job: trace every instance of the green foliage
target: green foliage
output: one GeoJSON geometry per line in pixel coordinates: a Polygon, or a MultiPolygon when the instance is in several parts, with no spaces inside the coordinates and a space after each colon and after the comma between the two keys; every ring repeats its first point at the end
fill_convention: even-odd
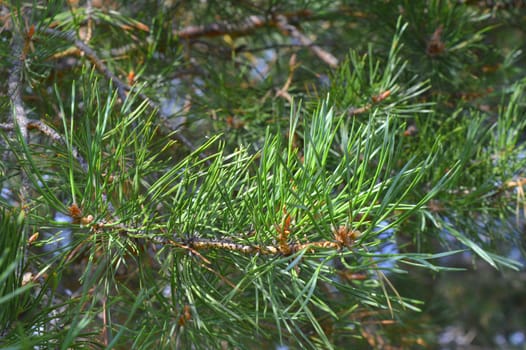
{"type": "Polygon", "coordinates": [[[520,22],[519,9],[491,9],[449,1],[432,0],[415,3],[406,1],[338,2],[214,2],[94,2],[89,4],[3,5],[10,19],[0,41],[0,56],[9,57],[12,65],[0,68],[9,78],[1,101],[0,232],[0,344],[8,348],[50,347],[55,348],[270,348],[282,345],[292,348],[412,348],[436,345],[435,320],[417,321],[427,306],[415,290],[417,270],[438,276],[465,268],[448,262],[463,253],[496,269],[521,270],[522,264],[508,256],[511,243],[525,251],[517,231],[524,200],[524,82],[516,46],[506,52],[485,42],[510,18],[520,22]],[[21,129],[20,108],[27,114],[27,138],[21,129]]]}
{"type": "Polygon", "coordinates": [[[0,324],[3,326],[2,333],[15,321],[17,316],[23,312],[29,297],[28,290],[31,286],[28,281],[23,283],[23,263],[24,259],[23,242],[23,228],[24,215],[22,213],[16,217],[4,209],[1,213],[0,228],[2,234],[0,237],[0,244],[3,248],[0,257],[0,288],[0,324]]]}

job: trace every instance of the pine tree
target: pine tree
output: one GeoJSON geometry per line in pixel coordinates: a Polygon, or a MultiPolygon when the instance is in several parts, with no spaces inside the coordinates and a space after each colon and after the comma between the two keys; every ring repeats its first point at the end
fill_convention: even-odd
{"type": "Polygon", "coordinates": [[[0,187],[0,344],[8,348],[173,348],[177,349],[324,348],[426,348],[436,346],[439,316],[425,312],[415,275],[424,270],[429,277],[462,269],[447,259],[466,256],[475,264],[484,263],[499,271],[520,271],[522,264],[507,255],[513,245],[524,255],[524,242],[518,233],[524,205],[525,166],[524,147],[524,59],[516,42],[502,38],[524,39],[524,9],[521,2],[397,1],[92,1],[3,2],[0,52],[3,61],[0,103],[0,187]]]}

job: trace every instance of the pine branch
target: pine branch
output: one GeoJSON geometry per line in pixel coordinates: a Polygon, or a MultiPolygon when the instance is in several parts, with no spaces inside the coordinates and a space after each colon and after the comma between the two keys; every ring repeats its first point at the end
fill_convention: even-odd
{"type": "Polygon", "coordinates": [[[302,44],[310,50],[320,59],[327,64],[332,68],[338,67],[339,62],[337,58],[327,51],[316,45],[306,36],[302,33],[294,26],[290,24],[285,16],[279,15],[281,16],[276,16],[276,26],[284,33],[298,40],[302,44]]]}
{"type": "Polygon", "coordinates": [[[184,39],[192,39],[203,36],[208,37],[213,37],[227,34],[235,36],[246,35],[257,29],[267,27],[276,27],[281,30],[283,34],[290,36],[298,40],[302,45],[310,50],[320,59],[332,68],[336,68],[339,63],[338,59],[332,54],[315,44],[307,36],[302,33],[294,26],[289,23],[290,18],[296,19],[310,16],[310,12],[306,11],[300,11],[295,13],[283,14],[274,14],[270,17],[252,16],[248,17],[244,22],[237,24],[233,24],[226,22],[215,23],[199,26],[190,26],[173,32],[176,37],[184,39]]]}
{"type": "MultiPolygon", "coordinates": [[[[35,129],[39,131],[43,134],[49,137],[52,141],[57,142],[63,145],[67,145],[65,139],[53,129],[40,120],[33,120],[28,122],[26,126],[28,131],[29,130],[35,129]]],[[[72,146],[72,154],[79,164],[86,173],[88,170],[88,165],[86,161],[75,146],[72,146]]],[[[15,127],[13,123],[4,123],[0,125],[0,129],[7,131],[13,131],[15,127]]]]}
{"type": "MultiPolygon", "coordinates": [[[[150,238],[152,242],[165,244],[188,250],[193,253],[204,250],[214,250],[233,251],[249,255],[279,255],[288,256],[303,250],[312,253],[319,249],[340,251],[345,248],[351,249],[355,240],[362,234],[356,230],[352,230],[344,226],[333,230],[334,240],[324,240],[300,243],[289,243],[287,239],[288,235],[278,234],[278,244],[274,245],[265,245],[237,243],[229,239],[212,239],[200,238],[198,234],[193,237],[185,239],[170,239],[160,236],[140,235],[141,239],[146,239],[150,238]]],[[[79,220],[90,226],[93,232],[102,232],[107,229],[117,230],[122,234],[129,233],[132,237],[136,236],[133,232],[138,230],[133,230],[122,225],[114,225],[102,222],[91,223],[94,217],[90,215],[79,220]]],[[[243,236],[243,233],[237,236],[243,236]]]]}
{"type": "Polygon", "coordinates": [[[313,14],[307,10],[293,12],[266,17],[253,15],[248,17],[247,19],[240,23],[234,24],[227,22],[220,22],[196,26],[190,26],[174,31],[173,35],[180,38],[187,39],[192,39],[204,36],[209,37],[219,36],[227,34],[235,36],[247,35],[260,28],[269,27],[273,27],[277,25],[276,17],[283,17],[287,20],[291,18],[308,18],[313,14]]]}
{"type": "Polygon", "coordinates": [[[433,271],[456,270],[443,259],[462,252],[496,267],[521,268],[500,246],[513,242],[515,250],[522,245],[512,218],[524,204],[524,92],[524,84],[510,85],[525,69],[514,63],[519,54],[493,55],[492,38],[483,35],[491,25],[499,24],[500,12],[482,13],[476,5],[437,1],[407,4],[402,1],[363,2],[358,9],[345,2],[321,1],[304,4],[306,10],[288,12],[300,3],[274,2],[267,8],[250,2],[187,2],[171,8],[167,0],[154,11],[150,3],[115,1],[103,8],[89,0],[82,6],[6,5],[19,17],[7,18],[1,30],[9,30],[11,45],[0,45],[1,54],[16,61],[4,71],[5,111],[0,130],[19,136],[6,138],[4,158],[0,165],[0,206],[24,216],[0,221],[0,232],[12,232],[16,236],[0,236],[1,255],[0,316],[18,323],[0,327],[0,334],[7,347],[78,348],[87,346],[148,348],[265,348],[285,346],[311,349],[361,346],[409,348],[435,345],[417,332],[419,301],[406,298],[394,288],[407,280],[420,296],[413,272],[416,267],[433,271]],[[184,155],[168,136],[179,127],[163,127],[172,115],[165,115],[155,91],[148,95],[121,72],[137,72],[147,86],[169,93],[168,100],[186,103],[189,132],[174,137],[192,153],[184,155]],[[10,258],[23,253],[26,246],[31,252],[20,260],[20,272],[29,273],[27,299],[4,289],[5,285],[20,287],[20,278],[4,283],[16,268],[10,258]],[[30,181],[30,205],[17,212],[10,190],[25,182],[30,181]],[[29,116],[54,115],[70,106],[63,132],[29,116]],[[206,125],[206,138],[186,140],[185,135],[206,125]],[[206,25],[180,28],[181,16],[206,25]],[[503,100],[513,90],[512,102],[497,107],[496,95],[503,100]],[[34,28],[49,28],[36,40],[31,40],[34,28]],[[91,74],[78,75],[78,65],[92,67],[91,74]],[[351,50],[348,60],[337,60],[347,45],[351,50]],[[223,35],[230,46],[207,40],[223,35]],[[30,18],[35,27],[15,33],[30,18]],[[53,48],[66,44],[72,48],[53,55],[53,48]],[[319,76],[319,68],[333,68],[327,78],[319,76]],[[309,53],[296,62],[297,47],[309,53]],[[38,132],[45,145],[28,139],[38,132]],[[480,103],[480,114],[465,106],[480,103]],[[49,91],[56,87],[58,99],[49,99],[49,91]],[[4,311],[5,296],[15,303],[4,311]],[[185,42],[196,45],[194,50],[184,51],[185,42]],[[57,220],[56,211],[69,216],[63,221],[57,220]],[[511,68],[509,76],[498,71],[504,66],[511,68]],[[470,97],[465,91],[488,91],[470,97]],[[399,272],[407,272],[403,280],[395,280],[399,272]],[[291,103],[302,98],[302,106],[291,103]]]}
{"type": "MultiPolygon", "coordinates": [[[[59,37],[72,43],[82,52],[86,55],[95,66],[96,69],[100,72],[114,84],[117,90],[118,95],[121,101],[125,101],[129,93],[133,88],[117,77],[104,63],[93,49],[81,40],[77,39],[75,33],[71,32],[64,32],[50,28],[45,28],[44,32],[52,36],[59,37]]],[[[152,100],[147,96],[142,93],[138,93],[137,95],[150,106],[153,110],[158,111],[163,119],[165,119],[169,116],[162,114],[162,109],[152,100]]],[[[196,148],[191,141],[180,132],[175,132],[174,137],[184,145],[192,152],[196,150],[196,148]]],[[[198,155],[203,159],[205,159],[207,155],[202,154],[198,155]]]]}
{"type": "MultiPolygon", "coordinates": [[[[13,28],[13,37],[11,45],[11,49],[12,65],[9,71],[8,82],[8,94],[11,104],[11,119],[13,124],[21,136],[22,142],[28,143],[29,141],[28,126],[29,120],[27,116],[25,107],[22,98],[22,93],[23,79],[22,77],[24,64],[28,48],[27,42],[30,38],[24,38],[22,34],[18,28],[13,28]]],[[[23,203],[26,198],[29,186],[27,174],[23,172],[22,175],[22,182],[21,197],[23,203]]]]}

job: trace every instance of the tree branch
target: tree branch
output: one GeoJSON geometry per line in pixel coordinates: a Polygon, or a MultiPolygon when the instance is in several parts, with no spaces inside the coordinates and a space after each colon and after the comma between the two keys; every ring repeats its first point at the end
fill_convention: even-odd
{"type": "MultiPolygon", "coordinates": [[[[11,106],[11,118],[13,125],[13,129],[17,128],[24,142],[28,143],[28,120],[22,97],[22,78],[23,66],[25,58],[24,47],[25,40],[16,25],[12,32],[13,36],[11,47],[12,65],[9,71],[8,82],[8,94],[11,106]]],[[[21,196],[22,202],[25,198],[27,193],[28,183],[28,179],[26,174],[22,171],[22,187],[21,196]]]]}
{"type": "MultiPolygon", "coordinates": [[[[66,143],[62,136],[53,129],[40,120],[32,120],[27,123],[26,128],[26,134],[27,130],[36,129],[40,131],[43,134],[47,136],[52,140],[61,144],[66,145],[66,143]]],[[[72,155],[78,162],[84,171],[87,172],[88,170],[88,165],[86,161],[82,156],[76,147],[72,146],[72,155]]],[[[14,131],[15,127],[14,123],[4,123],[0,125],[0,129],[7,131],[14,131]]]]}
{"type": "MultiPolygon", "coordinates": [[[[216,250],[235,251],[243,254],[278,255],[283,255],[287,256],[304,249],[312,253],[320,249],[339,250],[352,247],[355,241],[361,234],[358,230],[353,230],[346,226],[341,226],[333,230],[333,240],[327,240],[299,243],[291,243],[287,242],[288,232],[286,236],[279,234],[278,240],[278,244],[272,245],[245,244],[235,242],[229,239],[211,239],[196,237],[196,236],[185,239],[180,238],[168,239],[164,237],[154,236],[140,237],[158,243],[168,245],[188,250],[194,254],[199,255],[206,263],[210,262],[198,252],[205,250],[216,250]]],[[[138,229],[131,229],[122,224],[112,225],[111,223],[101,222],[91,223],[91,230],[98,231],[112,229],[118,229],[121,233],[132,232],[136,232],[138,229]]]]}
{"type": "Polygon", "coordinates": [[[225,34],[238,35],[246,35],[258,28],[272,26],[273,21],[264,17],[258,16],[249,16],[244,22],[237,24],[233,24],[226,22],[213,23],[205,25],[189,26],[173,32],[174,36],[185,39],[192,39],[203,36],[210,37],[220,36],[225,34]]]}
{"type": "Polygon", "coordinates": [[[339,62],[335,56],[314,44],[312,40],[298,30],[295,26],[290,24],[289,20],[295,18],[308,17],[312,14],[308,11],[299,11],[294,13],[280,14],[271,17],[255,16],[250,16],[244,21],[238,24],[233,24],[226,22],[221,22],[197,26],[190,26],[173,32],[174,35],[183,39],[192,39],[203,36],[209,37],[213,37],[227,34],[236,36],[245,35],[250,33],[257,29],[265,27],[276,27],[281,30],[284,34],[289,35],[299,41],[302,46],[306,47],[324,62],[333,68],[337,67],[339,62]]]}
{"type": "MultiPolygon", "coordinates": [[[[190,26],[177,30],[173,30],[173,35],[185,39],[192,39],[203,36],[208,37],[212,37],[227,34],[238,36],[245,35],[250,33],[257,29],[265,27],[272,27],[276,26],[276,19],[272,16],[265,17],[252,15],[248,17],[245,21],[237,24],[233,24],[228,22],[220,22],[204,25],[190,26]]],[[[301,10],[298,11],[279,14],[289,20],[303,18],[308,18],[312,16],[312,12],[308,10],[301,10]]]]}
{"type": "Polygon", "coordinates": [[[310,50],[321,60],[327,64],[332,68],[336,68],[339,63],[338,59],[330,53],[324,50],[318,46],[314,44],[312,40],[302,33],[294,26],[289,23],[287,17],[280,15],[276,17],[276,25],[281,31],[290,36],[298,40],[301,44],[305,46],[310,50]]]}

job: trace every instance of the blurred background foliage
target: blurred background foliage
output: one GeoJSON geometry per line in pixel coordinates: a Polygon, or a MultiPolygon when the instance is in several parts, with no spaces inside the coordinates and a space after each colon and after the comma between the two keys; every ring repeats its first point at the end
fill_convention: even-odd
{"type": "Polygon", "coordinates": [[[384,0],[364,1],[157,1],[74,0],[41,2],[1,1],[0,74],[8,78],[0,84],[0,110],[2,161],[0,168],[2,251],[0,258],[0,343],[13,348],[44,347],[116,347],[231,348],[358,348],[523,349],[526,345],[525,243],[524,154],[526,6],[523,1],[384,0]],[[224,237],[250,245],[278,244],[291,219],[299,241],[330,240],[330,226],[345,222],[363,234],[357,251],[302,259],[304,252],[267,259],[227,249],[194,250],[201,237],[215,242],[224,237]],[[28,120],[29,137],[17,131],[16,94],[20,94],[28,120]],[[327,275],[338,272],[341,285],[332,288],[330,280],[327,275]],[[318,315],[305,306],[313,299],[318,315]],[[233,295],[231,282],[244,298],[233,295]]]}

